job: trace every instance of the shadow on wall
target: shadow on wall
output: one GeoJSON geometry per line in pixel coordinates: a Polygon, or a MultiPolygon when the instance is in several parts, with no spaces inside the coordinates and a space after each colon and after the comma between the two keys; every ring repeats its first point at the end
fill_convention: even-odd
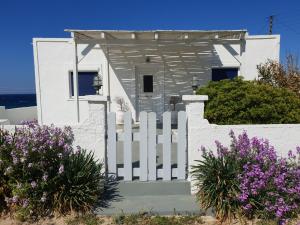
{"type": "MultiPolygon", "coordinates": [[[[159,86],[159,95],[155,96],[158,100],[153,102],[159,107],[165,102],[161,111],[165,111],[170,109],[169,99],[170,95],[177,95],[192,94],[192,82],[193,76],[199,77],[200,86],[208,83],[211,79],[211,66],[223,66],[212,41],[201,40],[197,41],[176,40],[172,41],[166,41],[148,40],[143,43],[129,43],[109,45],[107,51],[105,50],[106,46],[102,46],[104,53],[109,60],[110,65],[117,77],[133,107],[137,111],[135,102],[136,98],[136,77],[145,73],[150,70],[144,69],[152,65],[153,75],[159,77],[156,81],[159,86]],[[147,57],[151,62],[146,62],[147,57]]],[[[89,45],[82,52],[85,56],[95,45],[89,45]]],[[[140,90],[137,91],[140,95],[140,90]]]]}

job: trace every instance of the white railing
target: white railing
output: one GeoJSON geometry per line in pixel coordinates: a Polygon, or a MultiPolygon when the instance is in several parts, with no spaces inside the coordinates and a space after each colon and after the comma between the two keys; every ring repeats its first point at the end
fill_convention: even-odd
{"type": "Polygon", "coordinates": [[[167,112],[163,113],[163,127],[162,134],[157,134],[156,121],[156,114],[152,112],[149,113],[145,112],[140,112],[140,124],[138,132],[133,132],[132,125],[132,119],[131,112],[126,112],[124,116],[124,131],[120,132],[116,130],[116,117],[114,112],[108,113],[108,129],[107,133],[108,137],[107,146],[107,159],[108,173],[118,177],[123,177],[125,181],[131,181],[135,177],[139,177],[139,181],[153,181],[161,178],[166,181],[173,179],[186,179],[187,172],[187,133],[186,124],[187,122],[186,113],[182,111],[178,113],[178,130],[172,134],[171,123],[171,113],[167,112]],[[139,142],[139,167],[133,167],[133,141],[139,142]],[[121,153],[117,151],[117,142],[121,142],[123,145],[123,168],[118,168],[117,163],[117,155],[121,153]],[[162,168],[158,168],[157,163],[157,145],[162,143],[163,149],[162,154],[163,162],[162,168]],[[172,168],[172,143],[177,143],[177,161],[175,164],[175,168],[172,168]]]}

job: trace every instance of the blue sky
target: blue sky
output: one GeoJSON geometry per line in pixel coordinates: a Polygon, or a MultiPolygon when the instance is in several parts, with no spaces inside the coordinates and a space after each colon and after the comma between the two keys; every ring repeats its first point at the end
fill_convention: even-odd
{"type": "Polygon", "coordinates": [[[0,93],[34,93],[34,75],[33,54],[31,42],[33,37],[66,37],[70,35],[64,32],[65,28],[88,29],[134,29],[138,30],[153,29],[247,29],[252,34],[264,34],[268,31],[267,19],[269,15],[275,14],[274,33],[281,34],[281,60],[289,52],[300,56],[300,1],[294,0],[290,1],[286,0],[251,0],[247,1],[223,0],[205,1],[195,0],[71,0],[1,0],[0,11],[0,93]]]}

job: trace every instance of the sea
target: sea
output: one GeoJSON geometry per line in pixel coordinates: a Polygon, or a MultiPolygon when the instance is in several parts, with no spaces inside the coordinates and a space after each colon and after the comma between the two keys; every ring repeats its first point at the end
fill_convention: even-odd
{"type": "Polygon", "coordinates": [[[0,94],[0,106],[4,106],[8,109],[13,108],[25,107],[36,106],[36,94],[0,94]]]}

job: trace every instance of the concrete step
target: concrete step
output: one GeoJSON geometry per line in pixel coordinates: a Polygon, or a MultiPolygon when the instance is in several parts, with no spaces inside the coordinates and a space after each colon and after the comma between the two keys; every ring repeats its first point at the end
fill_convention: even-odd
{"type": "Polygon", "coordinates": [[[142,182],[138,181],[134,182],[120,182],[118,185],[119,195],[122,196],[145,196],[145,195],[149,196],[153,195],[157,196],[166,195],[190,195],[191,191],[191,186],[189,181],[180,181],[174,180],[176,181],[162,181],[142,182]]]}
{"type": "Polygon", "coordinates": [[[112,201],[105,207],[100,207],[96,208],[95,213],[99,215],[108,215],[131,214],[135,214],[145,212],[162,215],[174,215],[179,214],[183,215],[200,214],[204,214],[204,211],[200,209],[196,201],[195,196],[189,195],[146,195],[144,196],[128,196],[120,197],[120,199],[112,201]]]}
{"type": "Polygon", "coordinates": [[[180,181],[176,180],[170,181],[161,181],[145,182],[135,181],[131,182],[117,181],[113,181],[107,184],[105,195],[96,208],[95,212],[100,215],[116,215],[124,213],[125,214],[138,214],[136,213],[146,212],[163,215],[186,214],[203,214],[203,212],[196,201],[196,197],[190,194],[191,186],[189,181],[180,181]]]}

